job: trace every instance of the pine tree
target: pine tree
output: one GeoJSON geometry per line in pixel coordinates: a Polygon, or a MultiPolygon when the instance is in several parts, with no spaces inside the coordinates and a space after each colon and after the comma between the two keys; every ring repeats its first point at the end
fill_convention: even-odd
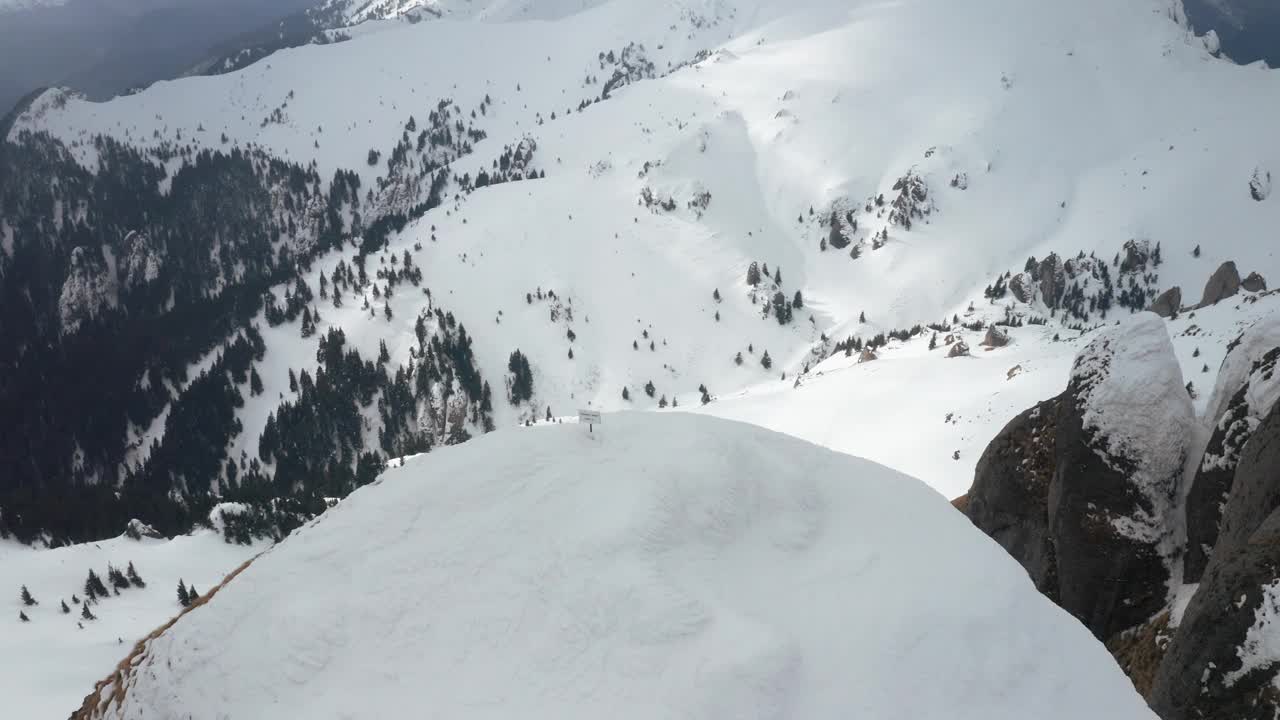
{"type": "Polygon", "coordinates": [[[180,579],[177,589],[177,599],[181,606],[186,607],[190,605],[191,600],[190,595],[182,579],[180,579]]]}
{"type": "Polygon", "coordinates": [[[706,405],[710,403],[712,399],[704,385],[701,392],[701,404],[706,405]]]}
{"type": "Polygon", "coordinates": [[[735,364],[739,366],[743,365],[743,359],[742,354],[739,350],[734,359],[735,364]]]}
{"type": "Polygon", "coordinates": [[[85,593],[88,599],[95,600],[101,597],[107,597],[109,593],[106,587],[96,573],[91,569],[88,574],[85,584],[85,593]]]}
{"type": "Polygon", "coordinates": [[[651,380],[646,383],[644,387],[645,392],[648,397],[652,398],[655,396],[656,388],[651,380]]]}
{"type": "Polygon", "coordinates": [[[792,304],[793,308],[800,309],[804,307],[804,304],[802,294],[800,290],[797,290],[795,293],[792,304]]]}
{"type": "Polygon", "coordinates": [[[659,408],[666,408],[668,405],[668,401],[665,394],[661,396],[658,404],[659,408]]]}
{"type": "Polygon", "coordinates": [[[97,620],[96,616],[92,613],[89,607],[89,603],[87,602],[81,606],[82,608],[81,617],[85,620],[97,620]]]}
{"type": "Polygon", "coordinates": [[[250,392],[251,396],[256,396],[263,393],[263,385],[260,377],[255,368],[250,368],[250,392]]]}
{"type": "Polygon", "coordinates": [[[721,296],[717,287],[713,292],[713,299],[717,302],[721,302],[721,296]]]}
{"type": "Polygon", "coordinates": [[[761,273],[759,267],[754,261],[749,264],[746,277],[746,281],[748,285],[754,286],[758,285],[761,279],[761,273]]]}
{"type": "Polygon", "coordinates": [[[630,400],[630,394],[628,388],[624,386],[622,390],[622,398],[625,402],[630,400]]]}
{"type": "Polygon", "coordinates": [[[29,617],[22,611],[20,611],[19,616],[21,622],[29,622],[29,617]]]}
{"type": "Polygon", "coordinates": [[[70,609],[65,600],[61,600],[61,610],[63,614],[70,614],[70,609]]]}
{"type": "Polygon", "coordinates": [[[780,268],[776,268],[775,271],[774,280],[775,284],[780,285],[782,284],[782,280],[780,270],[780,268]]]}
{"type": "Polygon", "coordinates": [[[546,409],[545,420],[550,423],[552,419],[552,413],[549,404],[546,409]]]}
{"type": "Polygon", "coordinates": [[[1196,245],[1192,252],[1193,257],[1198,258],[1201,256],[1201,249],[1200,245],[1196,245]]]}
{"type": "Polygon", "coordinates": [[[291,392],[296,393],[298,392],[298,385],[297,378],[292,368],[290,368],[288,372],[289,378],[289,388],[291,392]]]}
{"type": "Polygon", "coordinates": [[[188,589],[189,598],[189,602],[192,603],[196,602],[200,597],[200,595],[193,585],[188,589]]]}
{"type": "Polygon", "coordinates": [[[931,351],[936,349],[937,345],[937,334],[938,333],[934,332],[931,337],[928,348],[931,351]]]}
{"type": "Polygon", "coordinates": [[[859,319],[859,323],[865,324],[867,322],[865,312],[860,312],[859,319]]]}
{"type": "Polygon", "coordinates": [[[638,341],[634,340],[633,341],[633,350],[638,350],[638,341]]]}
{"type": "Polygon", "coordinates": [[[719,311],[717,310],[715,313],[715,319],[718,323],[719,322],[721,318],[719,311]]]}
{"type": "Polygon", "coordinates": [[[24,606],[34,606],[38,604],[29,591],[26,585],[21,586],[20,598],[24,606]]]}
{"type": "Polygon", "coordinates": [[[140,577],[136,571],[132,562],[129,562],[127,567],[126,576],[134,587],[145,588],[146,584],[140,577]]]}
{"type": "Polygon", "coordinates": [[[763,368],[767,370],[772,368],[772,361],[769,354],[767,350],[765,350],[761,358],[761,364],[763,368]]]}

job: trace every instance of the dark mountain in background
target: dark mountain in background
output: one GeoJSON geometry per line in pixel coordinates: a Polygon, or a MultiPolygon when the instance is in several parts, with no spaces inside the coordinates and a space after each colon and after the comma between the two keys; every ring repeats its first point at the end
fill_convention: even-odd
{"type": "Polygon", "coordinates": [[[1235,61],[1244,64],[1263,59],[1272,67],[1280,66],[1280,4],[1270,0],[1184,0],[1187,17],[1199,34],[1213,29],[1220,37],[1222,52],[1235,61]]]}
{"type": "Polygon", "coordinates": [[[24,94],[41,86],[66,85],[95,98],[108,97],[157,80],[175,77],[204,61],[236,37],[265,28],[311,5],[311,0],[126,0],[72,0],[64,5],[0,9],[0,83],[0,108],[7,110],[24,94]]]}

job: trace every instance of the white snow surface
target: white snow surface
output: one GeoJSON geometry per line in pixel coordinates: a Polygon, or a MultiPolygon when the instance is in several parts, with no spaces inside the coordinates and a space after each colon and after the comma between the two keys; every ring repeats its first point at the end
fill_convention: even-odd
{"type": "Polygon", "coordinates": [[[102,718],[150,718],[399,717],[411,707],[438,718],[890,718],[1153,718],[1100,643],[1035,590],[1021,568],[927,487],[890,469],[744,424],[686,414],[609,414],[593,435],[576,423],[508,430],[409,460],[264,554],[217,595],[151,642],[127,686],[123,703],[105,708],[102,718]]]}
{"type": "Polygon", "coordinates": [[[97,683],[132,649],[136,641],[181,611],[175,593],[180,578],[202,593],[264,547],[226,544],[220,533],[204,530],[170,540],[117,538],[50,550],[38,550],[0,539],[0,656],[8,659],[0,676],[0,695],[5,701],[0,716],[17,720],[54,720],[67,717],[97,683]],[[97,620],[81,620],[81,606],[72,602],[73,594],[84,600],[84,582],[91,568],[107,583],[108,563],[123,571],[131,561],[147,587],[122,590],[120,595],[101,600],[90,608],[97,620]],[[25,584],[39,604],[23,608],[18,589],[25,584]],[[60,601],[65,601],[72,612],[63,615],[60,601]],[[31,619],[28,623],[17,620],[20,610],[31,619]]]}
{"type": "Polygon", "coordinates": [[[1133,538],[1152,542],[1164,537],[1174,525],[1181,497],[1183,469],[1196,417],[1165,322],[1153,313],[1145,312],[1097,334],[1076,359],[1072,372],[1072,381],[1078,384],[1077,401],[1083,411],[1083,428],[1093,432],[1094,449],[1112,468],[1129,474],[1128,479],[1151,503],[1152,514],[1140,510],[1137,517],[1112,519],[1120,530],[1133,538]]]}

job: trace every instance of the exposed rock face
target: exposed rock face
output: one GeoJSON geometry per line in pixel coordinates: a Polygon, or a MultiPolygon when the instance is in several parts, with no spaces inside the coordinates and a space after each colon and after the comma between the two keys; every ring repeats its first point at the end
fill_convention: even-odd
{"type": "Polygon", "coordinates": [[[1253,292],[1263,292],[1267,290],[1267,284],[1263,276],[1256,272],[1251,272],[1242,282],[1242,286],[1246,291],[1253,292]]]}
{"type": "Polygon", "coordinates": [[[1009,344],[1010,338],[1008,333],[992,325],[988,330],[981,345],[991,348],[1003,347],[1009,344]]]}
{"type": "Polygon", "coordinates": [[[1276,370],[1280,361],[1280,318],[1267,318],[1247,330],[1236,340],[1224,361],[1206,410],[1206,418],[1212,422],[1212,433],[1195,475],[1186,503],[1187,547],[1185,567],[1185,582],[1198,582],[1218,539],[1222,512],[1231,494],[1241,452],[1265,416],[1280,398],[1280,373],[1276,370]]]}
{"type": "Polygon", "coordinates": [[[1149,309],[1160,317],[1169,318],[1174,317],[1181,308],[1182,296],[1181,287],[1175,286],[1165,291],[1153,301],[1149,309]]]}
{"type": "Polygon", "coordinates": [[[859,355],[858,362],[859,363],[874,361],[878,359],[877,354],[870,348],[864,348],[859,355]]]}
{"type": "Polygon", "coordinates": [[[1055,552],[1049,532],[1048,501],[1050,484],[1054,474],[1056,443],[1055,425],[1058,412],[1059,398],[1043,402],[1014,418],[987,447],[977,464],[974,483],[967,495],[966,514],[975,525],[999,544],[1026,569],[1039,590],[1051,599],[1057,600],[1057,582],[1055,552]]]}
{"type": "Polygon", "coordinates": [[[1190,602],[1177,633],[1172,638],[1149,698],[1153,708],[1169,720],[1188,718],[1270,720],[1280,713],[1280,646],[1275,641],[1276,626],[1280,621],[1280,510],[1280,420],[1280,407],[1275,407],[1244,448],[1223,525],[1223,532],[1198,590],[1190,602]]]}
{"type": "Polygon", "coordinates": [[[1084,622],[1098,637],[1105,638],[1142,623],[1161,609],[1168,599],[1171,561],[1167,554],[1180,487],[1181,471],[1191,434],[1193,412],[1164,322],[1152,314],[1142,314],[1132,323],[1103,332],[1076,358],[1070,385],[1058,407],[1055,474],[1049,493],[1050,530],[1057,550],[1060,605],[1084,622]]]}
{"type": "Polygon", "coordinates": [[[1249,183],[1250,194],[1253,199],[1260,202],[1265,200],[1269,197],[1272,187],[1271,173],[1259,167],[1255,169],[1249,183]]]}
{"type": "Polygon", "coordinates": [[[158,278],[166,258],[162,245],[145,234],[132,231],[124,238],[124,253],[121,258],[119,269],[119,278],[121,287],[130,290],[149,284],[158,278]]]}
{"type": "Polygon", "coordinates": [[[1221,301],[1238,293],[1241,285],[1239,273],[1233,261],[1226,261],[1210,277],[1205,287],[1201,302],[1198,307],[1205,307],[1221,301]]]}
{"type": "Polygon", "coordinates": [[[1066,288],[1066,273],[1062,262],[1057,253],[1052,253],[1041,262],[1038,270],[1041,298],[1047,307],[1055,309],[1059,307],[1060,300],[1066,288]]]}
{"type": "Polygon", "coordinates": [[[1152,253],[1150,242],[1145,240],[1127,240],[1123,247],[1124,257],[1119,268],[1123,274],[1144,269],[1152,258],[1152,253]]]}
{"type": "Polygon", "coordinates": [[[964,341],[958,341],[950,347],[947,356],[949,358],[956,358],[970,355],[970,348],[964,341]]]}
{"type": "Polygon", "coordinates": [[[59,310],[63,333],[70,334],[76,332],[83,323],[97,316],[103,308],[115,304],[117,287],[113,276],[100,252],[82,246],[72,249],[67,277],[62,287],[59,302],[59,310]]]}
{"type": "Polygon", "coordinates": [[[1024,303],[1030,303],[1034,295],[1034,282],[1027,272],[1015,274],[1010,280],[1008,285],[1010,291],[1019,302],[1024,303]]]}
{"type": "Polygon", "coordinates": [[[991,444],[980,460],[971,492],[968,517],[1020,560],[1040,589],[1104,639],[1143,623],[1165,606],[1169,597],[1171,529],[1178,505],[1182,467],[1191,433],[1193,412],[1164,322],[1152,314],[1141,314],[1131,323],[1101,332],[1077,357],[1067,392],[1017,417],[991,444]]]}

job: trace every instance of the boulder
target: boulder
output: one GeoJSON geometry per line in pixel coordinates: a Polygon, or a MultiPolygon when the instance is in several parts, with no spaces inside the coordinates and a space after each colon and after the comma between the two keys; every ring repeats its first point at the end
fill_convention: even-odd
{"type": "Polygon", "coordinates": [[[1168,318],[1174,317],[1181,310],[1182,294],[1180,287],[1175,286],[1166,290],[1154,300],[1148,309],[1161,317],[1168,318]]]}
{"type": "Polygon", "coordinates": [[[1198,307],[1203,308],[1217,303],[1238,293],[1241,285],[1239,273],[1233,261],[1226,261],[1210,277],[1205,287],[1201,301],[1198,307]]]}
{"type": "Polygon", "coordinates": [[[1056,423],[1059,399],[1055,398],[1041,403],[1017,416],[1007,424],[986,448],[977,464],[973,484],[967,495],[965,513],[977,528],[992,538],[1025,568],[1038,589],[1050,599],[1057,599],[1056,561],[1049,531],[1048,508],[1049,487],[1054,474],[1056,423]]]}
{"type": "Polygon", "coordinates": [[[874,350],[868,347],[863,349],[859,355],[858,363],[863,363],[877,360],[878,357],[874,350]]]}
{"type": "Polygon", "coordinates": [[[1009,344],[1010,338],[1007,332],[995,326],[990,326],[981,345],[991,348],[1003,347],[1009,344]]]}
{"type": "Polygon", "coordinates": [[[1254,169],[1249,183],[1250,195],[1255,201],[1262,202],[1268,198],[1272,189],[1272,182],[1270,172],[1260,167],[1254,169]]]}
{"type": "Polygon", "coordinates": [[[949,350],[947,356],[949,358],[955,358],[970,355],[970,347],[963,341],[961,340],[956,342],[949,350]]]}
{"type": "Polygon", "coordinates": [[[1150,242],[1146,240],[1131,240],[1126,241],[1123,247],[1124,256],[1120,266],[1120,273],[1129,273],[1144,270],[1152,257],[1150,242]]]}
{"type": "Polygon", "coordinates": [[[1182,470],[1195,417],[1164,322],[1152,313],[1141,313],[1134,321],[1102,332],[1077,356],[1068,389],[1058,404],[1054,474],[1048,496],[1049,529],[1056,551],[1059,604],[1103,639],[1143,623],[1162,608],[1169,597],[1172,561],[1168,551],[1178,508],[1182,470]]]}
{"type": "Polygon", "coordinates": [[[1242,287],[1247,291],[1252,292],[1263,292],[1267,290],[1267,284],[1263,276],[1256,272],[1251,272],[1241,283],[1242,287]]]}
{"type": "Polygon", "coordinates": [[[1236,476],[1227,515],[1234,522],[1231,537],[1223,536],[1169,644],[1148,699],[1152,707],[1166,720],[1270,720],[1280,714],[1280,646],[1275,641],[1275,629],[1280,622],[1280,514],[1277,487],[1280,483],[1280,407],[1276,407],[1247,443],[1236,476]]]}

